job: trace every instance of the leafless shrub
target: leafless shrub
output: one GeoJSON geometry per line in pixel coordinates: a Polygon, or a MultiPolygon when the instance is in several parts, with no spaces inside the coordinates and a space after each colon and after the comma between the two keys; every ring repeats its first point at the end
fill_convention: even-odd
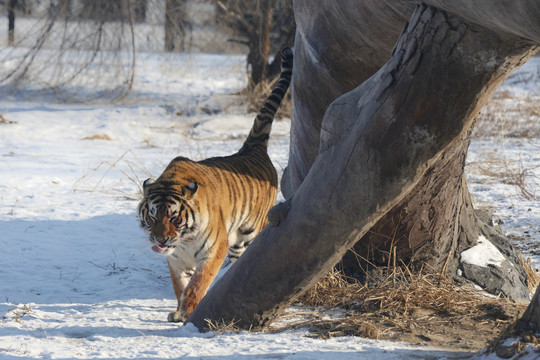
{"type": "Polygon", "coordinates": [[[249,86],[255,86],[260,82],[272,77],[279,73],[280,58],[279,53],[283,47],[293,45],[296,28],[292,8],[292,2],[280,0],[259,0],[253,1],[231,0],[211,0],[218,8],[217,20],[222,24],[233,30],[234,37],[231,41],[245,45],[248,50],[247,65],[251,68],[249,86]],[[271,53],[278,54],[270,65],[268,61],[271,53]]]}
{"type": "Polygon", "coordinates": [[[539,186],[536,175],[534,173],[534,168],[524,168],[521,159],[510,161],[504,158],[492,156],[490,160],[479,162],[471,162],[467,166],[482,175],[494,179],[493,181],[499,181],[505,184],[515,186],[519,195],[526,200],[533,201],[537,200],[536,190],[539,186]]]}
{"type": "Polygon", "coordinates": [[[4,65],[0,69],[0,83],[4,91],[15,88],[23,83],[31,81],[35,88],[48,91],[54,95],[75,96],[82,84],[89,85],[89,89],[95,87],[95,96],[123,96],[131,89],[133,82],[135,59],[135,35],[134,31],[135,13],[130,0],[83,2],[81,8],[74,8],[72,2],[65,0],[50,2],[31,18],[25,18],[26,32],[18,35],[12,47],[6,49],[0,53],[0,62],[4,65]]]}
{"type": "Polygon", "coordinates": [[[535,178],[534,174],[528,169],[523,169],[521,162],[518,162],[517,169],[509,169],[505,178],[504,182],[508,184],[516,186],[519,190],[521,195],[524,199],[533,201],[538,199],[535,193],[535,187],[538,187],[532,185],[533,180],[527,182],[527,179],[531,179],[535,178]]]}

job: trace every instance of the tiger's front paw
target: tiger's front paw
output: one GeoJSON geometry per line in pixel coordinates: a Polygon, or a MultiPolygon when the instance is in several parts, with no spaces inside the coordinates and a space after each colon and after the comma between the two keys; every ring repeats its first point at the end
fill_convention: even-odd
{"type": "Polygon", "coordinates": [[[185,321],[185,317],[183,317],[179,311],[173,311],[168,314],[168,321],[177,323],[178,322],[183,322],[185,321]]]}

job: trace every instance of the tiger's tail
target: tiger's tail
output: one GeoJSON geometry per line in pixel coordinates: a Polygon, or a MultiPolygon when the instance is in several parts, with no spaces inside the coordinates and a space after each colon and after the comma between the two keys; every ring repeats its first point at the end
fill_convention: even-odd
{"type": "Polygon", "coordinates": [[[281,74],[277,83],[261,108],[255,119],[251,130],[248,137],[245,142],[246,145],[251,144],[261,144],[266,148],[268,144],[268,140],[275,114],[285,95],[289,86],[291,80],[293,63],[293,53],[292,49],[287,47],[281,51],[281,74]]]}

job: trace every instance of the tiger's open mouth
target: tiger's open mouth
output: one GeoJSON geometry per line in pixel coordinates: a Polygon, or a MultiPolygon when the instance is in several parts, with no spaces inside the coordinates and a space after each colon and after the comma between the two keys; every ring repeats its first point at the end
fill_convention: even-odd
{"type": "Polygon", "coordinates": [[[155,245],[151,247],[154,252],[161,253],[165,252],[169,247],[165,245],[163,246],[155,245]]]}
{"type": "Polygon", "coordinates": [[[176,247],[175,246],[159,245],[155,245],[150,248],[155,252],[160,254],[164,254],[168,249],[172,250],[176,247]]]}

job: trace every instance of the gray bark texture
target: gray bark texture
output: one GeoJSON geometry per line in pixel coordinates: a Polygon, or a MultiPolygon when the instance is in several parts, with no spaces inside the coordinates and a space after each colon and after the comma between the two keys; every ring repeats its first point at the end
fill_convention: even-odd
{"type": "Polygon", "coordinates": [[[522,331],[526,332],[531,331],[534,333],[540,333],[540,285],[536,290],[536,291],[528,307],[521,318],[518,321],[516,325],[516,329],[522,331]]]}
{"type": "MultiPolygon", "coordinates": [[[[339,96],[353,89],[375,73],[389,58],[394,44],[418,1],[406,0],[344,0],[315,2],[307,0],[294,0],[294,9],[297,26],[297,37],[295,47],[296,62],[304,65],[295,67],[294,98],[302,98],[295,102],[291,132],[291,143],[289,164],[282,181],[282,191],[287,199],[291,196],[306,176],[318,152],[322,119],[329,104],[339,96]],[[324,92],[319,92],[314,97],[311,89],[324,88],[324,92]]],[[[506,33],[540,44],[540,2],[532,0],[429,0],[425,2],[461,17],[468,21],[499,33],[506,33]]]]}
{"type": "MultiPolygon", "coordinates": [[[[525,271],[519,266],[518,254],[498,230],[479,218],[472,205],[472,200],[467,187],[464,169],[471,127],[446,148],[414,188],[367,232],[342,259],[340,265],[347,275],[362,279],[373,263],[378,266],[388,263],[388,254],[395,248],[399,258],[414,269],[426,263],[457,281],[469,280],[498,295],[502,294],[518,301],[527,301],[529,296],[525,271]],[[459,262],[461,252],[475,245],[480,235],[484,236],[504,254],[507,260],[501,268],[482,268],[459,262]],[[458,270],[464,277],[457,277],[458,270]]],[[[286,198],[292,196],[310,170],[321,144],[322,120],[328,106],[334,99],[363,82],[385,63],[402,28],[415,6],[414,1],[343,1],[325,2],[318,7],[307,1],[295,1],[295,10],[298,29],[295,50],[297,62],[304,64],[295,68],[293,92],[294,104],[289,163],[282,178],[281,188],[286,198]],[[325,89],[313,97],[313,88],[325,89]]],[[[535,39],[538,31],[538,3],[522,1],[518,3],[504,1],[497,3],[481,1],[438,1],[433,4],[452,11],[461,17],[480,23],[483,31],[497,30],[495,24],[501,25],[497,33],[511,41],[510,31],[529,40],[535,39]],[[519,29],[519,15],[524,21],[524,29],[519,29]],[[490,14],[490,18],[484,19],[481,14],[490,14]]]]}
{"type": "Polygon", "coordinates": [[[321,126],[323,117],[328,106],[339,96],[354,89],[371,76],[389,59],[394,45],[414,8],[414,4],[384,0],[373,1],[341,0],[339,1],[319,1],[316,5],[311,1],[294,1],[294,10],[297,29],[295,44],[295,61],[303,66],[295,66],[292,87],[294,105],[292,110],[291,139],[289,154],[289,163],[281,182],[281,191],[288,199],[300,185],[309,171],[319,151],[321,126]],[[322,89],[315,93],[313,89],[322,89]]]}
{"type": "MultiPolygon", "coordinates": [[[[362,71],[356,72],[351,62],[361,69],[372,62],[360,43],[364,42],[374,58],[384,58],[384,48],[394,41],[391,36],[374,37],[373,28],[360,42],[355,36],[360,34],[339,17],[365,19],[369,25],[359,21],[353,23],[366,31],[371,27],[399,29],[396,19],[404,19],[411,2],[351,1],[316,2],[299,0],[294,3],[298,29],[295,50],[293,111],[295,130],[291,135],[291,146],[305,143],[313,149],[306,152],[312,163],[297,154],[306,168],[301,180],[290,187],[289,199],[269,212],[270,226],[266,227],[246,252],[210,290],[188,320],[202,330],[208,327],[207,321],[235,321],[238,326],[259,328],[271,322],[305,290],[314,284],[342,258],[344,254],[388,213],[405,199],[423,181],[431,181],[427,175],[438,162],[463,163],[463,151],[453,150],[466,148],[475,117],[496,87],[516,68],[534,54],[535,44],[527,39],[475,25],[460,17],[430,6],[420,5],[415,8],[388,61],[371,77],[362,71]],[[304,125],[308,137],[298,139],[299,127],[304,125]]],[[[469,192],[460,192],[449,210],[470,206],[469,192]]],[[[451,173],[446,177],[457,177],[452,181],[463,189],[462,176],[451,173]]],[[[445,258],[451,249],[434,249],[425,255],[446,251],[445,258]]],[[[449,231],[460,234],[460,226],[452,226],[449,231]]],[[[468,217],[471,212],[457,213],[468,217]]]]}

